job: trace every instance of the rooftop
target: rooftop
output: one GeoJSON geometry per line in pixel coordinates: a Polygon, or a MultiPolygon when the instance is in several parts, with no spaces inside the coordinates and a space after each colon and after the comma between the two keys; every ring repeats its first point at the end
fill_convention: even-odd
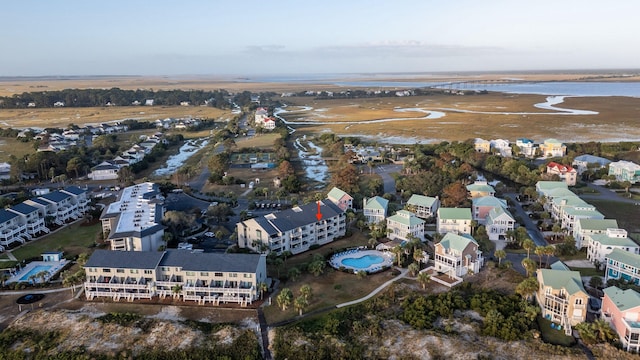
{"type": "Polygon", "coordinates": [[[438,212],[438,219],[446,219],[467,220],[472,220],[471,209],[469,208],[439,208],[437,214],[438,212]]]}
{"type": "Polygon", "coordinates": [[[604,231],[610,228],[618,228],[617,220],[613,219],[591,219],[583,218],[578,220],[581,230],[585,230],[604,231]]]}
{"type": "Polygon", "coordinates": [[[606,256],[606,258],[615,261],[638,268],[640,268],[640,255],[634,254],[630,252],[625,251],[618,248],[614,248],[611,253],[606,256]]]}
{"type": "Polygon", "coordinates": [[[424,207],[428,207],[430,208],[438,199],[434,197],[430,197],[421,195],[413,194],[409,199],[407,202],[408,205],[420,206],[424,207]]]}
{"type": "Polygon", "coordinates": [[[152,233],[164,228],[161,224],[163,213],[161,204],[154,199],[159,193],[157,184],[148,182],[125,188],[122,193],[118,201],[110,204],[102,214],[101,219],[117,217],[117,225],[111,232],[110,238],[117,238],[127,236],[143,236],[148,233],[152,233]]]}
{"type": "Polygon", "coordinates": [[[376,197],[369,198],[365,200],[364,208],[369,209],[375,209],[386,210],[388,206],[389,201],[379,196],[374,196],[376,197]]]}
{"type": "Polygon", "coordinates": [[[576,271],[572,271],[548,269],[538,269],[541,273],[542,279],[544,286],[549,286],[555,290],[564,289],[571,295],[581,292],[586,293],[581,280],[580,272],[576,271]]]}
{"type": "Polygon", "coordinates": [[[635,291],[631,289],[623,290],[615,286],[610,286],[612,287],[605,288],[604,291],[605,296],[610,298],[611,300],[620,311],[625,311],[630,310],[634,308],[640,307],[640,295],[635,291]]]}
{"type": "Polygon", "coordinates": [[[425,223],[425,221],[419,218],[414,214],[408,211],[404,210],[398,210],[396,214],[392,216],[387,219],[389,221],[396,222],[408,226],[416,226],[421,225],[425,223]]]}
{"type": "Polygon", "coordinates": [[[328,198],[334,200],[339,200],[346,196],[350,198],[352,198],[351,196],[342,190],[336,187],[333,187],[329,192],[327,195],[328,198]]]}
{"type": "Polygon", "coordinates": [[[469,235],[459,235],[452,233],[447,233],[442,239],[439,244],[446,249],[452,249],[457,251],[461,253],[469,244],[473,244],[478,246],[477,242],[469,235]]]}

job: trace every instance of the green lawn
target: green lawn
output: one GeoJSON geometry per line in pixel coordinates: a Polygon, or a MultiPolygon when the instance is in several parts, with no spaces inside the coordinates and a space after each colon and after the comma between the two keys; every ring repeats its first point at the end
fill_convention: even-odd
{"type": "Polygon", "coordinates": [[[568,347],[573,345],[575,343],[575,339],[571,336],[564,335],[564,330],[557,330],[551,328],[551,321],[538,316],[537,322],[542,336],[542,339],[546,342],[551,344],[564,346],[568,347]]]}
{"type": "Polygon", "coordinates": [[[36,151],[33,146],[34,142],[23,142],[13,138],[2,138],[0,141],[0,161],[5,162],[9,161],[10,155],[14,155],[18,158],[21,158],[25,155],[35,153],[36,151]]]}
{"type": "Polygon", "coordinates": [[[589,268],[571,267],[571,270],[580,272],[581,277],[582,276],[597,276],[604,277],[604,270],[598,270],[594,268],[589,268]]]}
{"type": "Polygon", "coordinates": [[[236,144],[238,149],[247,148],[273,148],[274,142],[282,136],[278,133],[270,133],[266,134],[257,134],[252,137],[247,137],[236,140],[236,144]]]}
{"type": "Polygon", "coordinates": [[[40,256],[42,252],[59,250],[64,251],[64,256],[74,256],[84,252],[91,252],[90,247],[94,244],[101,230],[101,223],[97,223],[89,226],[83,226],[79,222],[48,236],[28,243],[12,251],[13,255],[19,260],[22,260],[40,256]]]}
{"type": "Polygon", "coordinates": [[[596,206],[597,210],[604,214],[605,218],[616,219],[620,228],[626,229],[630,232],[640,232],[640,227],[637,220],[640,216],[640,206],[637,206],[632,203],[602,200],[589,200],[589,203],[596,206]]]}

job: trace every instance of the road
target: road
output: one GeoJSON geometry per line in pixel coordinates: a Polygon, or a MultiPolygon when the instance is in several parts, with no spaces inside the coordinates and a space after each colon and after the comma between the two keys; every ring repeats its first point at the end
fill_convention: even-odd
{"type": "Polygon", "coordinates": [[[588,187],[599,192],[599,194],[580,194],[579,197],[586,200],[606,200],[620,202],[635,204],[640,203],[638,200],[623,197],[607,188],[603,186],[595,185],[591,183],[588,183],[587,186],[588,187]]]}
{"type": "Polygon", "coordinates": [[[510,199],[514,205],[515,214],[512,214],[516,217],[520,217],[526,229],[529,236],[534,242],[538,246],[547,246],[548,244],[544,239],[543,235],[539,230],[537,226],[529,217],[522,207],[520,202],[516,200],[516,193],[508,193],[504,195],[504,196],[510,199]]]}
{"type": "Polygon", "coordinates": [[[394,173],[398,173],[402,171],[402,165],[390,164],[381,165],[375,166],[374,171],[382,178],[384,190],[384,193],[396,194],[396,190],[395,179],[389,174],[394,173]]]}

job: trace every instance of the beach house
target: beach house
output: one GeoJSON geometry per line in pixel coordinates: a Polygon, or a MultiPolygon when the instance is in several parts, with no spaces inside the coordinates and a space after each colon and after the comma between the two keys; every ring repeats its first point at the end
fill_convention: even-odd
{"type": "Polygon", "coordinates": [[[438,197],[431,197],[415,194],[414,194],[408,199],[406,209],[416,214],[419,218],[426,219],[430,218],[435,216],[440,204],[438,197]]]}
{"type": "Polygon", "coordinates": [[[617,181],[628,181],[633,184],[640,181],[640,165],[634,163],[629,161],[621,160],[622,161],[612,162],[609,165],[609,170],[608,175],[614,175],[617,181]]]}
{"type": "Polygon", "coordinates": [[[437,233],[444,234],[451,232],[457,234],[471,234],[471,226],[472,216],[470,208],[439,208],[437,211],[437,233]]]}
{"type": "Polygon", "coordinates": [[[636,285],[640,285],[640,255],[630,252],[622,250],[618,248],[614,248],[605,258],[606,267],[605,270],[605,283],[609,280],[622,280],[636,285]]]}
{"type": "Polygon", "coordinates": [[[344,211],[349,209],[353,209],[353,197],[348,194],[342,190],[334,186],[327,195],[327,199],[333,202],[337,206],[344,211]]]}
{"type": "Polygon", "coordinates": [[[547,139],[541,144],[539,146],[542,156],[547,157],[561,157],[566,155],[566,146],[560,141],[556,139],[550,138],[552,139],[547,139]]]}
{"type": "Polygon", "coordinates": [[[607,166],[611,161],[607,159],[601,157],[585,154],[586,155],[581,155],[574,158],[572,165],[576,170],[579,176],[589,169],[598,170],[602,168],[607,166]]]}
{"type": "Polygon", "coordinates": [[[549,162],[551,163],[547,164],[546,171],[547,175],[550,176],[556,175],[569,186],[575,186],[577,179],[577,171],[570,166],[565,165],[554,162],[549,162]]]}
{"type": "Polygon", "coordinates": [[[469,196],[472,198],[488,196],[495,196],[495,189],[485,181],[475,181],[474,183],[466,186],[467,191],[469,192],[469,196]]]}
{"type": "Polygon", "coordinates": [[[539,286],[538,290],[535,295],[538,303],[542,311],[541,315],[547,319],[559,325],[564,329],[566,334],[571,334],[571,327],[585,321],[587,312],[586,306],[588,302],[589,296],[584,288],[579,271],[574,271],[551,269],[537,269],[537,279],[539,286]]]}
{"type": "Polygon", "coordinates": [[[388,205],[389,201],[379,196],[377,196],[370,198],[363,198],[363,214],[365,217],[367,224],[377,224],[386,219],[388,205]]]}
{"type": "Polygon", "coordinates": [[[425,241],[424,234],[424,229],[425,221],[419,218],[411,212],[404,210],[399,210],[394,215],[387,218],[387,230],[388,238],[392,240],[395,239],[399,239],[407,241],[410,241],[412,237],[416,238],[423,242],[425,241]]]}
{"type": "Polygon", "coordinates": [[[452,233],[447,233],[439,243],[435,244],[435,249],[434,266],[437,271],[450,274],[457,277],[461,277],[470,272],[478,273],[483,265],[484,259],[477,243],[470,235],[459,235],[452,233]]]}
{"type": "Polygon", "coordinates": [[[611,253],[614,249],[618,249],[636,254],[640,254],[640,246],[627,237],[627,231],[623,229],[608,228],[605,233],[601,234],[585,235],[585,242],[588,244],[587,249],[587,259],[593,262],[597,262],[601,264],[605,262],[605,257],[611,253]]]}
{"type": "Polygon", "coordinates": [[[580,249],[584,247],[588,247],[590,237],[586,237],[589,235],[600,234],[606,233],[607,229],[617,229],[618,225],[616,219],[601,219],[581,218],[576,221],[572,233],[575,239],[577,248],[580,249]]]}
{"type": "Polygon", "coordinates": [[[623,349],[627,351],[640,352],[640,294],[632,289],[623,290],[615,286],[605,288],[601,306],[603,318],[615,331],[618,335],[623,349]]]}

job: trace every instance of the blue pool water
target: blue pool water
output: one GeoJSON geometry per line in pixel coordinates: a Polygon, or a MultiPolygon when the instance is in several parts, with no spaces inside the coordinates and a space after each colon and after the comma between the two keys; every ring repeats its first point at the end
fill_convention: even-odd
{"type": "Polygon", "coordinates": [[[38,273],[42,271],[48,271],[50,270],[52,266],[51,266],[39,265],[41,266],[37,266],[32,269],[26,274],[21,277],[19,281],[24,282],[25,282],[29,281],[29,277],[38,273]]]}
{"type": "Polygon", "coordinates": [[[361,257],[355,258],[347,258],[340,261],[345,266],[346,266],[358,269],[366,269],[372,265],[383,263],[384,259],[382,257],[374,255],[366,255],[361,257]]]}

